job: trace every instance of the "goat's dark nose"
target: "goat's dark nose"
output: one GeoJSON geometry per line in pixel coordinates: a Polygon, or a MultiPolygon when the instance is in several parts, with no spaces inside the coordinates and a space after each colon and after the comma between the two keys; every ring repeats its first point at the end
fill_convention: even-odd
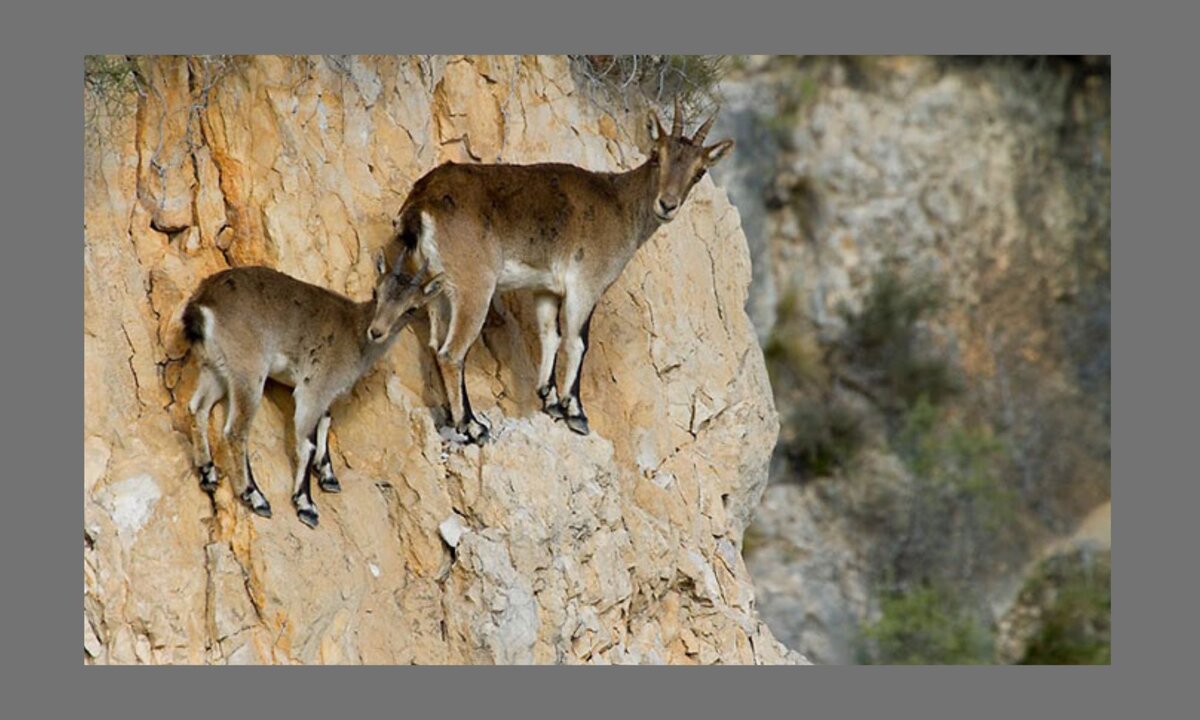
{"type": "Polygon", "coordinates": [[[677,208],[679,204],[677,200],[670,200],[659,198],[659,203],[661,210],[665,213],[673,212],[677,208]]]}
{"type": "Polygon", "coordinates": [[[376,341],[380,340],[383,336],[382,332],[374,328],[370,328],[368,331],[368,335],[372,341],[376,341]]]}

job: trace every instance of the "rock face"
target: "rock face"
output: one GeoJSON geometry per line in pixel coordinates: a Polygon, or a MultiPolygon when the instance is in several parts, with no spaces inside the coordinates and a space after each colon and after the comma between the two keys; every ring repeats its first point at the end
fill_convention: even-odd
{"type": "MultiPolygon", "coordinates": [[[[1006,61],[921,58],[813,58],[800,63],[784,58],[754,57],[746,73],[722,86],[727,103],[715,131],[737,137],[739,152],[713,172],[739,205],[756,268],[748,308],[762,341],[821,343],[780,325],[781,315],[804,316],[814,336],[836,336],[843,324],[838,307],[860,308],[877,270],[892,263],[934,279],[945,293],[944,311],[928,321],[932,344],[963,373],[968,390],[959,412],[986,419],[1007,441],[1035,544],[1069,534],[1079,520],[1109,497],[1109,99],[1107,73],[1061,61],[1006,61]]],[[[786,465],[776,462],[748,560],[760,590],[760,607],[781,640],[820,662],[852,662],[852,630],[870,617],[875,604],[864,574],[872,552],[895,541],[884,523],[856,523],[850,518],[876,488],[902,486],[906,469],[873,450],[858,468],[801,488],[786,465]]],[[[789,414],[815,399],[777,383],[776,396],[787,440],[789,414]]],[[[869,403],[843,386],[832,390],[857,407],[869,403]]],[[[996,586],[1010,595],[1013,583],[996,575],[996,586]]]]}
{"type": "MultiPolygon", "coordinates": [[[[475,406],[492,421],[495,441],[482,449],[445,443],[436,429],[443,396],[420,322],[333,412],[332,454],[344,491],[316,497],[322,525],[310,531],[290,511],[292,401],[286,389],[270,387],[252,429],[251,452],[257,479],[276,509],[272,520],[253,517],[235,501],[225,476],[213,499],[200,490],[190,462],[187,404],[196,378],[176,326],[180,307],[200,279],[229,265],[264,264],[354,297],[367,297],[373,284],[372,253],[389,241],[390,222],[413,181],[441,161],[564,161],[595,169],[622,169],[637,161],[631,120],[616,118],[578,98],[564,58],[253,58],[142,59],[138,89],[119,102],[86,93],[85,214],[84,660],[89,663],[766,663],[803,661],[780,645],[757,617],[752,584],[740,553],[743,531],[763,490],[778,425],[761,353],[744,310],[751,267],[737,212],[709,179],[698,185],[681,216],[645,246],[598,306],[582,388],[594,434],[580,438],[540,413],[534,391],[536,337],[529,300],[518,293],[502,300],[469,357],[467,379],[475,406]]],[[[217,442],[224,410],[216,410],[211,437],[217,442]]],[[[215,447],[218,469],[229,465],[220,442],[215,447]]]]}

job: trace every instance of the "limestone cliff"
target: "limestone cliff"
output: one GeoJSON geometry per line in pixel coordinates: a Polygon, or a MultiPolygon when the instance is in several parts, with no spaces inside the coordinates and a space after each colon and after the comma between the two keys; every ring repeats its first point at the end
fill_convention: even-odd
{"type": "Polygon", "coordinates": [[[225,479],[213,500],[199,489],[189,459],[187,403],[196,373],[177,337],[177,309],[201,278],[224,267],[262,263],[360,299],[371,292],[373,251],[389,240],[390,222],[414,179],[441,161],[564,161],[595,169],[624,169],[638,161],[632,117],[614,116],[581,98],[563,58],[140,58],[137,83],[116,100],[85,91],[84,659],[89,663],[796,663],[759,620],[740,548],[743,531],[762,492],[778,424],[760,350],[744,310],[751,267],[737,212],[709,179],[698,185],[681,216],[644,247],[598,307],[582,386],[594,433],[580,438],[539,413],[533,386],[536,339],[527,297],[505,297],[470,356],[467,380],[477,407],[493,422],[495,441],[481,449],[448,444],[438,434],[434,414],[443,401],[420,322],[334,411],[331,446],[344,493],[315,496],[323,514],[320,529],[307,529],[290,513],[290,394],[270,388],[251,435],[251,452],[259,483],[278,509],[273,520],[252,517],[235,501],[225,479]]]}

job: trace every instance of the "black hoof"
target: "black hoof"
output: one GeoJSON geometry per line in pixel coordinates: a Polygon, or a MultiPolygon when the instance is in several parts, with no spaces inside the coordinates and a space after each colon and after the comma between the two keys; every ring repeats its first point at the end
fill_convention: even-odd
{"type": "Polygon", "coordinates": [[[270,504],[257,488],[250,488],[241,494],[241,501],[255,514],[265,518],[270,518],[272,515],[270,504]]]}
{"type": "Polygon", "coordinates": [[[486,443],[490,440],[490,428],[475,418],[466,421],[456,432],[466,437],[468,441],[477,445],[482,445],[486,443]]]}
{"type": "Polygon", "coordinates": [[[209,462],[197,469],[200,475],[200,489],[211,494],[216,490],[218,483],[218,477],[213,463],[209,462]]]}
{"type": "Polygon", "coordinates": [[[317,512],[310,508],[298,509],[297,513],[298,517],[302,523],[311,528],[317,528],[319,523],[319,517],[317,512]]]}
{"type": "Polygon", "coordinates": [[[569,429],[574,432],[581,435],[588,435],[590,431],[589,423],[585,415],[566,417],[566,423],[569,429]]]}
{"type": "Polygon", "coordinates": [[[542,409],[551,417],[557,420],[565,419],[565,414],[561,404],[556,403],[542,407],[544,408],[542,409]]]}
{"type": "Polygon", "coordinates": [[[318,480],[318,485],[322,491],[333,494],[340,493],[342,489],[340,483],[336,477],[332,475],[327,477],[323,477],[318,480]]]}

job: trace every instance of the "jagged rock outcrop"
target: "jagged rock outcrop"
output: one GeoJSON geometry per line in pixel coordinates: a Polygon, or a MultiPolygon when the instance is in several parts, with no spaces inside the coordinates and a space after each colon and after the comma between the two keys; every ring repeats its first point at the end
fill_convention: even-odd
{"type": "MultiPolygon", "coordinates": [[[[373,251],[388,242],[392,217],[415,178],[443,160],[565,161],[596,169],[620,169],[637,161],[631,121],[592,106],[578,96],[564,58],[255,58],[163,58],[141,61],[140,92],[114,104],[88,95],[85,161],[84,658],[88,663],[717,663],[801,662],[774,639],[756,615],[753,587],[740,553],[743,531],[762,492],[778,426],[761,354],[743,308],[751,269],[736,210],[708,179],[696,188],[683,214],[645,246],[597,308],[583,385],[594,434],[581,438],[539,413],[533,387],[536,339],[527,298],[511,295],[497,308],[467,362],[474,403],[493,421],[495,441],[481,449],[448,444],[439,436],[434,414],[443,399],[419,322],[347,399],[335,406],[331,444],[343,494],[315,496],[323,517],[317,531],[301,525],[290,512],[290,394],[270,388],[250,437],[256,477],[277,510],[270,521],[253,517],[236,502],[225,480],[213,499],[199,490],[190,462],[186,405],[196,377],[176,327],[178,308],[201,278],[226,266],[262,263],[358,298],[370,294],[373,251]]],[[[216,464],[229,465],[220,444],[216,464]]]]}

